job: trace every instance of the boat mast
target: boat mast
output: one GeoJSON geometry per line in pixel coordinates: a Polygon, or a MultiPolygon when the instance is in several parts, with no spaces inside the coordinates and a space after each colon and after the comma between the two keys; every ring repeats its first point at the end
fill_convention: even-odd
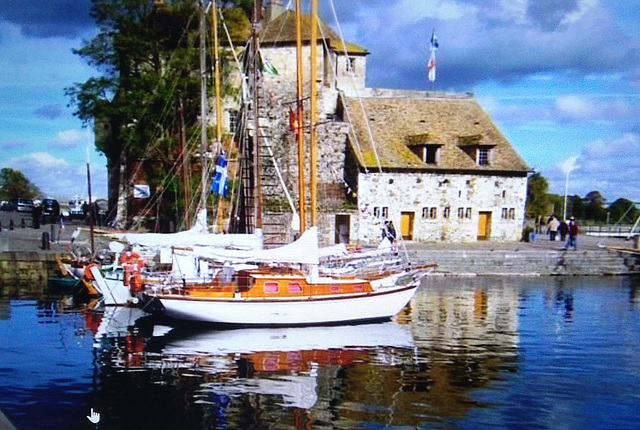
{"type": "Polygon", "coordinates": [[[253,206],[255,224],[255,228],[262,228],[263,224],[262,209],[261,182],[260,177],[261,170],[260,166],[259,133],[260,135],[259,114],[258,68],[259,58],[259,38],[258,36],[261,24],[262,10],[262,0],[254,0],[253,20],[252,31],[252,76],[253,98],[252,102],[253,110],[254,127],[253,148],[253,179],[254,207],[253,206]]]}
{"type": "MultiPolygon", "coordinates": [[[[224,149],[222,142],[222,111],[221,88],[220,62],[219,55],[218,25],[217,20],[218,9],[215,0],[213,0],[211,4],[212,10],[212,26],[213,54],[214,80],[215,86],[216,114],[216,152],[219,156],[224,149]]],[[[218,195],[216,208],[217,212],[217,231],[222,233],[222,226],[223,212],[222,208],[223,200],[222,195],[218,195]]]]}
{"type": "Polygon", "coordinates": [[[90,234],[91,252],[93,257],[95,254],[95,249],[94,228],[94,215],[95,211],[94,209],[94,205],[92,201],[92,192],[90,170],[90,164],[87,160],[87,182],[88,188],[89,210],[90,230],[90,234]]]}
{"type": "Polygon", "coordinates": [[[310,83],[310,171],[311,225],[316,227],[317,223],[317,137],[316,132],[317,110],[317,94],[316,90],[317,70],[317,36],[318,14],[318,5],[317,0],[311,0],[311,6],[312,10],[311,19],[310,54],[310,66],[311,70],[310,83]]]}
{"type": "Polygon", "coordinates": [[[180,101],[178,110],[179,122],[179,131],[180,153],[182,168],[182,177],[184,197],[184,209],[185,225],[186,229],[191,228],[191,217],[189,211],[189,207],[191,203],[190,176],[190,166],[188,150],[186,146],[184,118],[184,110],[182,101],[180,101]]]}
{"type": "Polygon", "coordinates": [[[207,160],[208,145],[207,138],[207,98],[206,62],[205,39],[205,5],[200,1],[199,25],[200,39],[200,64],[201,86],[201,160],[202,164],[201,197],[198,211],[202,208],[206,209],[208,165],[207,160]]]}
{"type": "Polygon", "coordinates": [[[305,158],[304,137],[304,129],[303,106],[302,102],[303,94],[303,75],[302,42],[302,17],[301,0],[296,0],[296,48],[297,70],[297,112],[298,128],[297,132],[298,154],[299,213],[300,219],[300,233],[302,234],[306,228],[306,218],[305,203],[306,199],[305,186],[304,163],[305,158]]]}

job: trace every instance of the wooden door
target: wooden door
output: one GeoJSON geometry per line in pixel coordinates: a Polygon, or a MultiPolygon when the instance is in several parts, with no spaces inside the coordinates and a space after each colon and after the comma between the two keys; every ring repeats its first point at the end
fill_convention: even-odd
{"type": "Polygon", "coordinates": [[[477,240],[488,240],[490,236],[490,232],[491,212],[479,212],[478,231],[477,240]]]}
{"type": "Polygon", "coordinates": [[[414,212],[401,212],[401,226],[400,230],[403,240],[413,240],[413,232],[414,212]]]}
{"type": "Polygon", "coordinates": [[[335,218],[335,243],[338,244],[342,243],[347,244],[349,243],[350,233],[350,215],[338,214],[335,218]]]}

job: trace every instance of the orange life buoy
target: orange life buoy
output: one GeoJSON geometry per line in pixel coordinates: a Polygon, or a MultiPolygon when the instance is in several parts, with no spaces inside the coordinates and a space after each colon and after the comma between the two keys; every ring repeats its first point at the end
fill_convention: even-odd
{"type": "Polygon", "coordinates": [[[145,262],[143,257],[138,253],[134,251],[127,251],[121,255],[119,259],[119,263],[127,270],[127,266],[133,270],[140,270],[145,267],[145,262]]]}
{"type": "Polygon", "coordinates": [[[95,280],[95,279],[91,271],[92,268],[100,265],[96,264],[97,263],[90,263],[85,266],[84,272],[84,276],[87,280],[91,281],[95,280]]]}

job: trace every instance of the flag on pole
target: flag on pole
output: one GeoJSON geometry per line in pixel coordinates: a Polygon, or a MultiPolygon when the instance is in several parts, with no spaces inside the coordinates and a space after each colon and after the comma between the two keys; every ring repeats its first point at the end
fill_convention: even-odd
{"type": "Polygon", "coordinates": [[[435,51],[433,50],[437,50],[439,46],[438,42],[437,37],[435,34],[435,28],[432,32],[432,34],[430,42],[430,50],[435,51]]]}
{"type": "Polygon", "coordinates": [[[435,52],[439,46],[437,37],[435,33],[435,28],[432,32],[430,43],[430,54],[427,66],[428,72],[428,78],[430,82],[434,82],[436,78],[436,63],[435,52]]]}
{"type": "Polygon", "coordinates": [[[220,152],[216,166],[216,172],[213,181],[211,189],[214,195],[219,195],[225,197],[228,195],[227,177],[227,162],[226,157],[224,152],[220,152]]]}
{"type": "Polygon", "coordinates": [[[436,65],[435,52],[433,49],[430,53],[430,57],[429,58],[427,67],[428,69],[428,78],[430,82],[434,82],[436,78],[436,65]]]}

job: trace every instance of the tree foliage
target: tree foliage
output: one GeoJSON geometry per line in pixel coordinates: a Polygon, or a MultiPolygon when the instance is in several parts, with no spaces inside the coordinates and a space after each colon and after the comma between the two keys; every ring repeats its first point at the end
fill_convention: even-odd
{"type": "Polygon", "coordinates": [[[0,170],[0,199],[5,200],[18,197],[33,198],[42,197],[42,194],[38,187],[32,183],[30,181],[22,172],[8,168],[4,168],[0,170]]]}
{"type": "Polygon", "coordinates": [[[610,214],[609,218],[611,223],[633,223],[637,220],[640,215],[640,209],[638,209],[634,202],[624,198],[619,198],[610,205],[609,204],[608,210],[610,214]]]}
{"type": "MultiPolygon", "coordinates": [[[[199,146],[200,88],[200,58],[199,3],[192,0],[178,0],[159,2],[151,0],[92,0],[91,14],[99,29],[99,33],[74,52],[100,73],[82,83],[76,83],[65,90],[77,116],[86,124],[94,123],[96,133],[96,148],[105,154],[110,165],[116,165],[124,158],[129,166],[127,182],[136,174],[131,167],[137,161],[149,163],[158,174],[150,174],[152,189],[173,189],[171,172],[175,172],[175,162],[180,153],[178,109],[182,106],[188,150],[199,146]]],[[[230,15],[230,33],[243,38],[250,26],[244,11],[252,2],[245,0],[224,1],[225,15],[230,15]]],[[[207,49],[207,74],[212,75],[211,50],[207,49]]],[[[222,55],[221,60],[225,70],[224,62],[231,57],[222,55]]],[[[211,34],[207,28],[206,37],[211,34]]]]}
{"type": "Polygon", "coordinates": [[[549,199],[548,191],[549,187],[547,180],[543,177],[541,173],[535,173],[528,178],[526,212],[526,217],[531,218],[535,218],[539,216],[544,216],[548,214],[550,200],[549,199]]]}
{"type": "Polygon", "coordinates": [[[585,196],[584,201],[584,215],[586,220],[590,220],[598,222],[603,222],[607,220],[607,211],[605,207],[606,200],[599,191],[591,191],[585,196]]]}

